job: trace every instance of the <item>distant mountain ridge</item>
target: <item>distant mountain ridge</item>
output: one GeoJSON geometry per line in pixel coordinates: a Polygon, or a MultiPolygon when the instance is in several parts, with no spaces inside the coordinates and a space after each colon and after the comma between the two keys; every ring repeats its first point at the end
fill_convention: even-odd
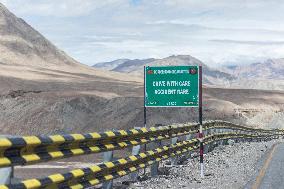
{"type": "Polygon", "coordinates": [[[152,58],[146,59],[137,59],[131,60],[125,59],[121,59],[110,62],[95,64],[94,67],[102,69],[106,69],[112,71],[120,72],[125,73],[130,73],[134,75],[140,76],[143,75],[143,67],[146,66],[166,66],[189,65],[201,65],[203,66],[204,74],[204,78],[205,84],[210,85],[214,85],[229,81],[236,79],[231,74],[220,71],[209,67],[203,63],[199,60],[189,55],[174,55],[161,59],[156,59],[152,58]],[[127,60],[125,61],[119,61],[121,60],[127,60]],[[115,62],[117,64],[114,66],[115,62]]]}
{"type": "Polygon", "coordinates": [[[280,59],[269,59],[263,62],[258,62],[247,65],[237,66],[227,66],[226,69],[227,72],[232,74],[239,78],[244,77],[244,78],[255,79],[275,79],[280,80],[278,79],[284,80],[284,58],[280,59]]]}
{"type": "Polygon", "coordinates": [[[115,68],[121,64],[122,64],[130,60],[131,59],[119,59],[109,62],[107,62],[97,63],[96,66],[92,66],[94,67],[105,70],[111,70],[115,68]]]}
{"type": "Polygon", "coordinates": [[[204,83],[210,86],[226,88],[237,88],[254,89],[277,90],[284,90],[284,59],[269,59],[263,62],[259,62],[247,65],[238,65],[224,66],[217,69],[211,68],[199,60],[189,55],[175,55],[177,56],[172,56],[161,59],[141,59],[143,60],[135,59],[136,60],[123,59],[126,61],[122,61],[116,60],[111,62],[107,62],[94,65],[94,67],[107,70],[125,73],[128,73],[139,76],[143,75],[143,67],[147,66],[188,65],[203,65],[203,74],[204,83]],[[118,63],[115,66],[114,63],[118,63]]]}
{"type": "Polygon", "coordinates": [[[279,58],[281,59],[269,59],[265,61],[261,62],[258,62],[246,65],[224,66],[221,70],[230,74],[234,75],[236,78],[233,82],[230,83],[230,87],[231,86],[239,88],[259,89],[272,90],[284,90],[284,58],[279,58]]]}
{"type": "Polygon", "coordinates": [[[140,59],[129,60],[125,62],[124,63],[119,65],[115,68],[110,71],[112,71],[123,72],[128,73],[132,71],[136,70],[137,67],[141,67],[142,65],[142,67],[146,64],[148,64],[157,60],[153,58],[148,58],[150,59],[146,59],[138,60],[140,59]]]}

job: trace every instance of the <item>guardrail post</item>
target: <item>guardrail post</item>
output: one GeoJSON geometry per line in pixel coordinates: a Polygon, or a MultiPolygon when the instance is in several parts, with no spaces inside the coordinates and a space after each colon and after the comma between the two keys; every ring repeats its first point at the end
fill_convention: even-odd
{"type": "MultiPolygon", "coordinates": [[[[132,155],[138,155],[140,153],[141,149],[141,145],[136,145],[138,146],[134,146],[132,149],[132,155]]],[[[138,171],[131,173],[131,180],[132,182],[136,182],[138,177],[138,171]]]]}
{"type": "Polygon", "coordinates": [[[10,167],[6,168],[1,168],[0,171],[0,184],[12,184],[12,181],[14,177],[14,167],[10,167]]]}
{"type": "MultiPolygon", "coordinates": [[[[222,129],[220,128],[218,128],[216,132],[218,134],[222,133],[222,129]]],[[[216,142],[217,146],[219,146],[223,143],[221,142],[223,141],[219,140],[216,142]]]]}
{"type": "Polygon", "coordinates": [[[185,139],[187,140],[191,140],[192,138],[192,134],[187,134],[189,135],[186,135],[185,139]]]}
{"type": "Polygon", "coordinates": [[[211,135],[213,132],[213,130],[212,129],[208,129],[207,135],[211,135]]]}
{"type": "MultiPolygon", "coordinates": [[[[171,165],[177,165],[178,158],[176,157],[171,157],[171,165]]],[[[178,137],[175,137],[171,139],[171,144],[173,144],[173,145],[177,143],[178,139],[178,137]]]]}
{"type": "Polygon", "coordinates": [[[12,184],[13,180],[15,177],[15,168],[13,165],[11,168],[10,184],[12,184]]]}
{"type": "MultiPolygon", "coordinates": [[[[194,134],[189,134],[185,136],[185,140],[188,141],[194,138],[194,134]]],[[[185,154],[186,159],[190,159],[191,157],[191,151],[188,151],[186,155],[185,154]]]]}
{"type": "Polygon", "coordinates": [[[207,134],[208,136],[208,131],[210,130],[204,130],[203,132],[203,136],[204,138],[207,134]]]}
{"type": "MultiPolygon", "coordinates": [[[[109,152],[104,152],[103,154],[104,162],[108,162],[113,160],[113,151],[107,151],[109,152]]],[[[111,189],[113,185],[113,180],[105,182],[103,184],[103,189],[111,189]]]]}
{"type": "MultiPolygon", "coordinates": [[[[150,168],[150,171],[151,177],[155,177],[159,175],[158,174],[159,162],[156,162],[152,164],[150,168]]],[[[151,149],[155,149],[159,147],[160,147],[160,143],[158,140],[157,142],[153,142],[151,145],[151,149]]]]}
{"type": "Polygon", "coordinates": [[[204,152],[202,153],[207,154],[209,152],[210,144],[204,144],[204,152]]]}
{"type": "MultiPolygon", "coordinates": [[[[203,147],[204,145],[203,149],[203,153],[206,154],[208,153],[210,146],[210,144],[207,144],[203,143],[203,147]]],[[[208,134],[209,136],[211,132],[210,129],[205,129],[207,130],[203,130],[203,138],[207,136],[208,134]]]]}

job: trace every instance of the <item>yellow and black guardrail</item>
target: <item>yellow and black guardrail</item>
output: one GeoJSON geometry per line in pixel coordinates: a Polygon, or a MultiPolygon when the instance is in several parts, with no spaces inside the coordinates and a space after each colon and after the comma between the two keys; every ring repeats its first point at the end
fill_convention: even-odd
{"type": "MultiPolygon", "coordinates": [[[[86,188],[121,177],[153,164],[157,162],[195,150],[199,148],[199,141],[196,136],[199,126],[198,124],[183,124],[185,125],[165,126],[154,128],[145,129],[147,128],[115,131],[110,131],[102,133],[91,133],[84,135],[79,134],[67,135],[59,135],[44,137],[38,137],[34,136],[18,138],[12,138],[0,139],[0,166],[3,167],[19,165],[24,165],[64,158],[73,156],[117,150],[132,146],[135,146],[183,136],[190,136],[185,140],[172,144],[163,146],[131,156],[81,169],[77,169],[64,174],[56,174],[43,178],[26,180],[16,184],[0,185],[0,189],[26,189],[49,188],[86,188]]],[[[214,142],[230,139],[250,139],[267,140],[277,138],[284,135],[283,130],[275,129],[256,129],[227,122],[221,121],[204,122],[205,136],[202,140],[205,145],[209,145],[214,142]]]]}
{"type": "Polygon", "coordinates": [[[203,126],[204,130],[215,129],[229,129],[237,131],[242,131],[251,132],[258,133],[256,132],[265,133],[283,133],[283,130],[279,129],[268,129],[254,128],[241,125],[232,123],[230,122],[222,121],[219,120],[215,121],[210,121],[206,122],[203,126]]]}
{"type": "Polygon", "coordinates": [[[197,132],[198,125],[191,125],[179,126],[173,125],[175,126],[167,126],[156,128],[155,127],[147,128],[125,130],[113,131],[109,131],[102,133],[75,134],[67,135],[56,135],[44,137],[35,136],[8,138],[0,139],[0,167],[3,167],[19,165],[26,165],[58,159],[68,158],[69,157],[102,152],[121,149],[128,147],[165,139],[197,132]]]}

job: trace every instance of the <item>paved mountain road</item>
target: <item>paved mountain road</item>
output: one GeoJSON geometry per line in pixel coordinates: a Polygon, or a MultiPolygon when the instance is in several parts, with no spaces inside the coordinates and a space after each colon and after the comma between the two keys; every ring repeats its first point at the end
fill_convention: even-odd
{"type": "Polygon", "coordinates": [[[269,153],[266,160],[265,161],[252,187],[252,189],[283,189],[284,187],[284,143],[280,143],[280,144],[274,146],[269,153]]]}

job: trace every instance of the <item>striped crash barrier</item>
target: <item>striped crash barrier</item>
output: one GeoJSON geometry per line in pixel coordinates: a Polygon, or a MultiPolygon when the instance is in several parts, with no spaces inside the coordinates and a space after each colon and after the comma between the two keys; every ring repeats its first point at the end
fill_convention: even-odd
{"type": "Polygon", "coordinates": [[[283,130],[279,129],[264,129],[249,127],[236,124],[224,121],[210,121],[203,124],[204,130],[215,129],[228,129],[238,131],[243,131],[257,133],[266,133],[279,134],[283,134],[284,132],[283,130]]]}
{"type": "MultiPolygon", "coordinates": [[[[110,162],[103,163],[86,168],[73,170],[73,171],[63,174],[57,174],[51,175],[45,178],[39,179],[33,179],[22,181],[21,183],[9,185],[1,185],[0,189],[26,189],[49,188],[67,189],[68,188],[86,188],[97,185],[104,182],[112,180],[116,178],[124,176],[139,169],[146,167],[155,163],[169,158],[175,156],[180,155],[186,152],[194,150],[199,148],[199,141],[196,139],[191,139],[193,140],[183,141],[169,146],[165,146],[139,154],[135,156],[131,156],[114,161],[110,162]]],[[[243,134],[231,132],[226,133],[221,133],[209,135],[205,137],[203,141],[205,145],[221,140],[241,138],[268,138],[272,139],[278,136],[271,134],[264,134],[260,135],[254,134],[243,134]]]]}
{"type": "Polygon", "coordinates": [[[41,136],[32,136],[24,137],[6,138],[0,139],[0,167],[5,167],[19,165],[26,165],[31,164],[69,157],[102,152],[121,149],[132,146],[144,144],[151,142],[189,134],[197,132],[198,126],[197,124],[195,125],[184,125],[164,126],[156,128],[155,127],[147,128],[125,130],[113,131],[109,131],[102,133],[74,134],[67,135],[41,136]]]}
{"type": "Polygon", "coordinates": [[[112,180],[116,178],[121,177],[157,162],[167,159],[170,157],[180,155],[186,152],[198,149],[199,140],[195,139],[191,139],[193,140],[183,141],[178,143],[148,151],[139,154],[134,156],[133,155],[126,158],[119,159],[115,161],[103,163],[86,168],[73,170],[73,171],[63,174],[57,174],[51,175],[45,178],[39,179],[34,179],[22,181],[21,183],[9,185],[0,185],[0,189],[29,189],[48,188],[69,189],[67,188],[77,189],[86,188],[97,185],[106,181],[112,180]]]}
{"type": "Polygon", "coordinates": [[[267,134],[263,134],[259,135],[253,134],[242,134],[230,132],[226,133],[222,133],[214,134],[206,136],[203,140],[205,145],[214,142],[221,140],[232,139],[266,139],[275,139],[279,137],[277,136],[281,136],[283,135],[267,134]]]}

